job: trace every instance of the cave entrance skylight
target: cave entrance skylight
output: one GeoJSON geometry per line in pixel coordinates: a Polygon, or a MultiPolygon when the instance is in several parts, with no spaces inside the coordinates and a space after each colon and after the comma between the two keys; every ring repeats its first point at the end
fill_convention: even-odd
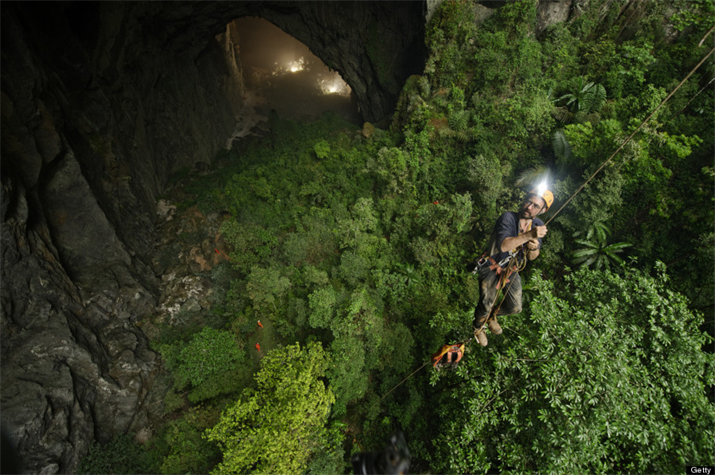
{"type": "Polygon", "coordinates": [[[297,120],[314,120],[326,111],[331,110],[343,118],[358,125],[362,125],[362,119],[357,109],[357,103],[349,85],[344,81],[338,72],[332,70],[310,51],[307,46],[264,19],[252,17],[245,17],[235,20],[235,25],[239,35],[240,53],[247,99],[253,103],[258,114],[266,116],[271,109],[276,110],[281,118],[297,120]]]}

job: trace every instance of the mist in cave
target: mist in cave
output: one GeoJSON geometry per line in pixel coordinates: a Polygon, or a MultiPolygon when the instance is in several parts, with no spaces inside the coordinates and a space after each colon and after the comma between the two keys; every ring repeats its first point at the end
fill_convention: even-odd
{"type": "Polygon", "coordinates": [[[307,46],[264,19],[253,17],[246,17],[235,20],[235,25],[239,35],[240,53],[245,85],[245,113],[240,117],[235,138],[248,134],[246,123],[251,126],[266,120],[269,112],[274,109],[282,119],[313,121],[327,111],[332,111],[344,119],[359,126],[364,121],[358,111],[356,99],[351,89],[338,72],[332,70],[313,54],[307,46]]]}

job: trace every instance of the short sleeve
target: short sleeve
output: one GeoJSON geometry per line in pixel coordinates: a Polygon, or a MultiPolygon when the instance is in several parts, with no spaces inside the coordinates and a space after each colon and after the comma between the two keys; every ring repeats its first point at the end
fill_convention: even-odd
{"type": "Polygon", "coordinates": [[[516,236],[517,228],[517,222],[514,213],[507,212],[507,213],[502,214],[495,224],[494,233],[494,244],[497,253],[501,253],[501,245],[505,238],[516,236]]]}

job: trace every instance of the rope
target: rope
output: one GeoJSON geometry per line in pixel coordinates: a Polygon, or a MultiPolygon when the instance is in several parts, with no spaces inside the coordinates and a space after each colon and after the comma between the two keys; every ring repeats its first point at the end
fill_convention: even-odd
{"type": "Polygon", "coordinates": [[[431,359],[424,364],[408,376],[405,378],[391,389],[386,394],[381,397],[379,401],[381,401],[388,395],[407,380],[409,379],[418,372],[430,363],[431,363],[431,359]]]}

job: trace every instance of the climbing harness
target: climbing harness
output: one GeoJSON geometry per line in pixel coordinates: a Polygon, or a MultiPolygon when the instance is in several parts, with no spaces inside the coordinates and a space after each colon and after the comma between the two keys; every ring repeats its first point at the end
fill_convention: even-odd
{"type": "MultiPolygon", "coordinates": [[[[518,258],[509,262],[507,269],[496,273],[501,274],[499,282],[497,284],[496,289],[499,291],[503,288],[504,284],[508,284],[503,293],[501,300],[498,305],[493,306],[487,318],[483,322],[479,329],[475,329],[474,338],[482,332],[489,322],[495,319],[501,307],[507,296],[513,281],[509,280],[510,275],[515,272],[519,272],[525,269],[527,260],[525,257],[521,262],[518,258]]],[[[473,338],[469,338],[465,343],[470,342],[473,338]]],[[[499,298],[499,293],[498,291],[495,301],[499,298]]],[[[519,250],[523,249],[523,245],[521,245],[519,250]]]]}

